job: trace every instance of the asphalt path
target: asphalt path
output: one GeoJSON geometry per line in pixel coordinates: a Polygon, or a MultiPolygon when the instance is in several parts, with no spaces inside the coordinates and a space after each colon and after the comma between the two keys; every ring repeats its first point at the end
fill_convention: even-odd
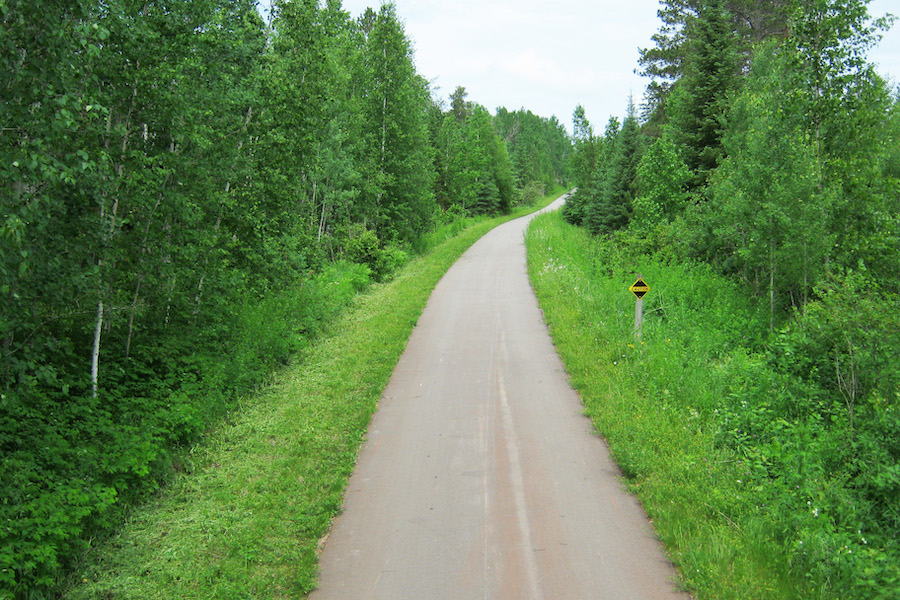
{"type": "Polygon", "coordinates": [[[550,339],[527,275],[523,234],[530,216],[497,227],[472,246],[450,269],[435,288],[384,393],[347,490],[342,514],[337,518],[320,557],[319,589],[309,595],[313,600],[341,599],[550,599],[655,600],[687,597],[672,582],[677,574],[665,556],[639,503],[624,490],[603,440],[594,433],[550,339]]]}

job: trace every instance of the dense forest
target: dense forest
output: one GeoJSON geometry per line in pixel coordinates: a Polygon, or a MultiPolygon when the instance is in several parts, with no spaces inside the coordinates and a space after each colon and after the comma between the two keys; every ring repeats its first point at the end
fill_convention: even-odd
{"type": "MultiPolygon", "coordinates": [[[[731,315],[739,330],[698,334],[731,340],[715,361],[717,377],[726,387],[707,412],[719,447],[734,453],[747,470],[740,475],[746,493],[783,549],[793,576],[827,598],[897,598],[900,585],[900,140],[900,99],[867,59],[867,51],[892,24],[893,17],[871,18],[866,0],[664,0],[659,14],[663,22],[652,47],[641,51],[640,68],[653,79],[640,109],[632,103],[625,120],[610,119],[602,132],[594,129],[581,106],[574,113],[576,196],[562,209],[566,220],[632,251],[635,262],[642,253],[678,269],[691,264],[699,274],[711,269],[739,284],[763,316],[757,320],[731,315]]],[[[664,290],[648,297],[653,318],[665,318],[664,290]]]]}
{"type": "Polygon", "coordinates": [[[371,282],[385,280],[411,256],[425,249],[428,231],[472,215],[504,213],[566,180],[571,140],[558,120],[500,108],[494,116],[458,88],[445,102],[415,70],[410,42],[392,3],[352,19],[337,0],[275,1],[269,23],[263,21],[253,0],[198,0],[174,3],[154,0],[0,0],[0,475],[0,598],[50,596],[65,572],[102,532],[116,526],[124,507],[157,488],[173,466],[171,455],[181,445],[191,443],[297,352],[348,299],[371,282]]]}

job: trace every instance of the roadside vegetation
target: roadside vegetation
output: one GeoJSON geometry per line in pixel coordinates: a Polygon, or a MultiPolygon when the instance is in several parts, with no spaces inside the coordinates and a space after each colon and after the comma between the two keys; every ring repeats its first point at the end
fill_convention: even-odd
{"type": "MultiPolygon", "coordinates": [[[[341,505],[345,485],[355,465],[357,452],[382,391],[431,292],[442,275],[469,246],[496,225],[542,207],[563,192],[560,187],[533,206],[519,208],[510,215],[491,219],[481,216],[433,233],[431,250],[399,269],[389,282],[375,284],[353,298],[344,312],[323,326],[322,334],[274,375],[262,391],[242,398],[237,407],[200,442],[177,454],[173,469],[156,495],[128,512],[126,523],[86,554],[63,586],[65,599],[109,598],[143,600],[181,598],[298,598],[315,588],[318,549],[341,505]]],[[[335,277],[331,284],[351,291],[350,282],[335,277]]]]}
{"type": "Polygon", "coordinates": [[[559,217],[543,218],[532,232],[532,274],[573,379],[633,486],[643,497],[686,581],[701,597],[891,599],[900,587],[900,101],[865,53],[892,24],[892,17],[870,18],[865,0],[662,0],[656,46],[642,51],[639,67],[653,80],[642,103],[596,132],[583,106],[575,108],[572,139],[555,118],[501,108],[492,115],[457,86],[448,99],[436,98],[414,66],[411,46],[392,2],[352,19],[337,2],[275,0],[268,24],[253,0],[0,2],[0,458],[0,599],[51,598],[76,581],[71,597],[293,597],[312,587],[316,542],[324,533],[377,397],[433,283],[459,253],[493,223],[565,182],[578,187],[559,217]],[[639,271],[650,285],[643,338],[633,340],[628,286],[639,271]],[[85,559],[105,539],[101,558],[85,559]]]}
{"type": "Polygon", "coordinates": [[[556,345],[589,416],[608,443],[629,487],[638,494],[687,587],[699,599],[893,599],[900,588],[900,541],[898,535],[896,477],[900,412],[878,387],[859,388],[855,403],[842,388],[841,368],[853,364],[860,384],[897,361],[896,329],[873,331],[879,310],[859,298],[841,308],[840,319],[868,318],[873,324],[836,325],[826,311],[837,298],[830,297],[772,337],[768,334],[768,306],[749,297],[743,286],[703,264],[672,261],[660,253],[646,252],[641,240],[627,233],[600,240],[553,214],[536,217],[527,233],[529,272],[556,345]],[[639,271],[652,290],[644,297],[644,321],[640,338],[634,332],[635,297],[628,291],[639,271]],[[823,357],[815,348],[832,344],[823,357]]]}
{"type": "Polygon", "coordinates": [[[385,280],[447,232],[460,232],[469,217],[506,215],[565,181],[571,141],[558,121],[521,110],[490,113],[457,88],[450,107],[415,70],[411,43],[391,2],[353,18],[336,1],[274,0],[265,23],[255,0],[0,1],[0,460],[0,598],[51,598],[80,556],[173,472],[187,467],[174,458],[201,438],[298,353],[368,284],[385,280]]]}
{"type": "Polygon", "coordinates": [[[781,0],[763,3],[740,0],[663,1],[655,47],[642,51],[641,66],[653,79],[640,111],[632,104],[623,122],[611,118],[602,134],[595,132],[582,106],[575,110],[574,180],[579,189],[561,211],[568,228],[557,217],[542,219],[532,233],[533,273],[540,280],[545,309],[575,383],[635,489],[641,494],[687,583],[702,598],[813,598],[850,600],[895,599],[900,589],[900,190],[900,98],[867,59],[867,51],[894,22],[891,16],[869,15],[867,0],[781,0]],[[638,342],[630,331],[634,300],[624,292],[640,272],[649,285],[643,337],[638,342]]]}

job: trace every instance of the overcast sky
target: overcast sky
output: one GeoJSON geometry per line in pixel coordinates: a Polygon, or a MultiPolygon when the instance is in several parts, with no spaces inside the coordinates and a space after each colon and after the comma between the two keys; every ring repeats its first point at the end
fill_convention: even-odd
{"type": "MultiPolygon", "coordinates": [[[[446,99],[459,84],[466,88],[469,100],[483,105],[492,112],[501,105],[512,111],[522,107],[544,117],[556,116],[570,131],[574,106],[582,103],[591,122],[601,131],[610,116],[624,117],[630,93],[638,105],[649,80],[635,74],[639,48],[652,46],[651,37],[659,28],[658,0],[440,0],[395,0],[397,12],[414,47],[417,71],[431,82],[439,97],[446,99]]],[[[900,21],[869,56],[880,68],[880,73],[900,84],[900,21]]],[[[889,11],[900,14],[897,0],[870,0],[870,14],[880,16],[889,11]]],[[[380,7],[380,0],[344,0],[342,5],[353,17],[359,16],[367,6],[380,7]]]]}

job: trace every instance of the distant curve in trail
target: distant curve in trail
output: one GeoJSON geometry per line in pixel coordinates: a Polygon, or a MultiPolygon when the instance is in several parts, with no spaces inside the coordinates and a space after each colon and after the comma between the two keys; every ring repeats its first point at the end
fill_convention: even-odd
{"type": "MultiPolygon", "coordinates": [[[[603,440],[595,434],[550,339],[527,275],[523,235],[530,216],[503,224],[482,238],[454,264],[435,288],[384,393],[347,490],[343,512],[337,519],[320,558],[319,588],[309,596],[315,600],[341,599],[570,599],[636,600],[689,599],[673,582],[677,573],[665,556],[637,500],[623,489],[603,440]]],[[[548,208],[559,208],[565,195],[548,208]]]]}

